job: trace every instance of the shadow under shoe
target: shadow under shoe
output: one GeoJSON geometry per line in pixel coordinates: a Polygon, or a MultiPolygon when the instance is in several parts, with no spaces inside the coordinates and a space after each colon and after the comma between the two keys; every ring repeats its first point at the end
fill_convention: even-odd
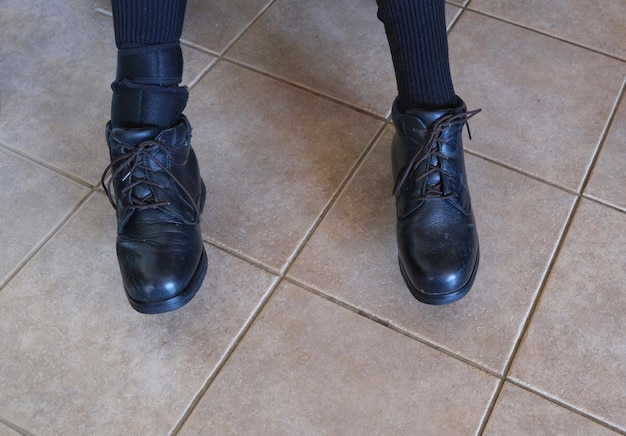
{"type": "Polygon", "coordinates": [[[456,107],[439,110],[427,110],[415,109],[401,112],[396,99],[393,106],[392,117],[396,129],[391,150],[397,213],[397,239],[400,270],[407,286],[415,298],[424,303],[437,305],[451,303],[465,296],[473,284],[479,263],[479,244],[465,172],[462,141],[462,129],[469,119],[481,110],[468,112],[464,103],[459,97],[456,107]]]}
{"type": "Polygon", "coordinates": [[[186,117],[182,116],[177,123],[166,129],[155,127],[126,129],[112,127],[110,122],[106,128],[106,137],[110,152],[111,162],[102,176],[102,181],[110,201],[117,212],[118,232],[116,245],[119,264],[126,294],[131,305],[138,312],[152,314],[170,311],[181,307],[193,298],[201,285],[207,271],[207,256],[202,242],[199,222],[206,194],[195,154],[190,144],[191,127],[186,117]],[[103,182],[108,171],[112,176],[107,185],[103,182]]]}

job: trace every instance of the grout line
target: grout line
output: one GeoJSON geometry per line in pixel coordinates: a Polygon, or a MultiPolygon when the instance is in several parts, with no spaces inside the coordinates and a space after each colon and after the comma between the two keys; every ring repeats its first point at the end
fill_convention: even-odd
{"type": "Polygon", "coordinates": [[[592,173],[602,148],[607,138],[615,118],[626,89],[626,75],[625,77],[608,119],[604,127],[599,141],[591,160],[588,165],[585,175],[581,184],[579,194],[583,195],[588,184],[591,178],[592,173]]]}
{"type": "Polygon", "coordinates": [[[184,413],[170,433],[170,435],[177,435],[182,429],[189,418],[213,383],[236,350],[241,342],[269,301],[276,290],[282,282],[282,277],[275,277],[274,282],[263,296],[258,304],[246,321],[238,333],[222,355],[220,359],[201,388],[196,394],[184,413]]]}
{"type": "Polygon", "coordinates": [[[0,424],[3,424],[9,428],[19,433],[24,436],[34,436],[34,435],[23,428],[6,420],[2,417],[0,415],[0,424]]]}
{"type": "Polygon", "coordinates": [[[353,179],[355,175],[362,166],[364,162],[371,152],[375,145],[383,135],[388,124],[383,123],[367,145],[362,153],[337,189],[312,225],[308,232],[304,236],[299,244],[285,264],[282,270],[282,277],[286,276],[298,257],[312,237],[321,223],[344,192],[347,186],[353,179]]]}
{"type": "Polygon", "coordinates": [[[590,420],[604,427],[612,430],[624,435],[626,434],[623,430],[586,412],[580,410],[566,403],[551,397],[529,386],[527,386],[517,381],[507,377],[505,381],[517,387],[535,395],[551,403],[590,420]]]}
{"type": "Polygon", "coordinates": [[[516,167],[511,164],[498,160],[480,152],[464,148],[464,153],[483,160],[516,173],[530,179],[552,187],[569,194],[575,195],[579,195],[577,191],[574,189],[563,186],[537,175],[530,173],[523,169],[516,167]]]}
{"type": "MultiPolygon", "coordinates": [[[[622,431],[609,424],[510,379],[509,374],[542,296],[551,273],[568,234],[572,223],[582,199],[587,199],[622,212],[619,208],[584,194],[592,173],[626,87],[626,80],[623,84],[608,121],[587,169],[579,191],[564,187],[478,153],[466,150],[469,154],[482,159],[563,191],[577,196],[539,285],[538,290],[502,375],[483,367],[472,361],[414,335],[370,313],[344,302],[291,278],[286,277],[290,269],[327,214],[334,205],[384,132],[389,120],[340,100],[284,78],[278,77],[226,57],[233,47],[277,0],[271,0],[219,54],[190,42],[180,41],[185,45],[216,57],[190,84],[188,88],[192,88],[222,60],[270,78],[385,122],[378,131],[312,226],[283,267],[282,272],[278,272],[215,241],[205,240],[210,245],[276,276],[273,283],[220,360],[204,385],[172,432],[177,435],[195,408],[236,349],[275,291],[283,281],[290,282],[338,305],[480,370],[497,377],[500,381],[480,426],[479,434],[483,433],[506,382],[513,384],[553,403],[615,431],[622,431]]],[[[463,5],[449,4],[462,9],[447,28],[449,34],[467,10],[592,52],[622,62],[626,61],[620,58],[560,37],[471,8],[472,0],[466,0],[463,5]]],[[[86,183],[42,162],[34,161],[48,168],[82,184],[86,183]]],[[[52,234],[54,234],[82,205],[90,197],[91,192],[86,197],[52,234]]],[[[97,12],[110,16],[109,12],[96,8],[97,12]]],[[[18,154],[23,154],[6,147],[18,154]]],[[[93,190],[95,186],[87,185],[93,190]]]]}
{"type": "Polygon", "coordinates": [[[482,16],[496,20],[509,25],[529,31],[567,44],[573,46],[616,60],[626,64],[626,60],[615,55],[610,54],[574,41],[548,33],[546,31],[528,26],[517,22],[482,11],[467,6],[463,10],[472,12],[482,16]]]}
{"type": "Polygon", "coordinates": [[[96,6],[95,11],[98,13],[112,18],[112,11],[107,10],[96,6]]]}
{"type": "Polygon", "coordinates": [[[264,264],[257,260],[233,249],[225,244],[212,239],[206,238],[208,239],[202,239],[205,243],[229,255],[239,259],[260,269],[268,273],[273,275],[280,276],[281,274],[280,270],[272,268],[271,266],[264,264]]]}
{"type": "Polygon", "coordinates": [[[494,397],[491,404],[490,404],[479,429],[479,435],[483,433],[493,413],[493,411],[501,395],[505,382],[508,378],[511,368],[521,346],[523,339],[527,332],[549,278],[564,243],[580,201],[580,197],[577,197],[574,202],[566,219],[565,224],[558,239],[547,266],[540,280],[537,292],[530,306],[522,326],[515,341],[509,358],[505,366],[504,375],[500,380],[494,397]]]}
{"type": "Polygon", "coordinates": [[[464,14],[466,7],[465,5],[459,5],[451,3],[446,3],[446,11],[449,6],[454,7],[459,9],[459,11],[450,23],[451,24],[446,25],[448,38],[450,37],[450,34],[461,18],[464,14]]]}
{"type": "Polygon", "coordinates": [[[616,211],[622,213],[626,213],[626,209],[621,206],[617,205],[615,205],[601,198],[593,196],[590,194],[583,193],[582,195],[583,199],[587,200],[600,205],[616,211]]]}
{"type": "Polygon", "coordinates": [[[187,86],[189,93],[212,69],[218,64],[220,59],[214,59],[192,80],[191,80],[187,86]]]}
{"type": "MultiPolygon", "coordinates": [[[[228,348],[211,374],[201,389],[196,395],[185,412],[172,431],[171,435],[177,435],[183,427],[212,384],[244,338],[247,333],[281,283],[286,280],[286,275],[289,269],[294,262],[321,222],[340,196],[349,182],[361,165],[386,128],[386,124],[383,123],[359,157],[359,158],[327,204],[312,226],[298,245],[295,251],[288,259],[278,276],[275,277],[275,282],[261,300],[258,306],[253,310],[252,314],[246,322],[233,342],[228,348]]],[[[223,250],[228,253],[237,254],[231,251],[211,243],[211,245],[223,250]]],[[[267,271],[268,270],[255,262],[256,266],[260,267],[267,271]]],[[[242,258],[238,254],[237,258],[242,258]]]]}
{"type": "MultiPolygon", "coordinates": [[[[550,276],[565,243],[575,217],[583,198],[583,193],[590,177],[601,148],[605,141],[618,109],[626,87],[626,79],[622,85],[612,109],[597,146],[578,191],[574,204],[566,220],[564,228],[538,287],[538,291],[530,307],[528,314],[513,348],[504,372],[504,376],[499,383],[494,400],[490,405],[487,413],[480,427],[479,434],[483,433],[490,419],[496,404],[502,392],[505,382],[510,380],[510,373],[514,362],[521,348],[524,338],[527,333],[538,306],[543,295],[550,276]]],[[[572,408],[571,410],[583,416],[588,416],[582,412],[572,408]]],[[[532,392],[534,392],[530,389],[526,389],[532,392]]]]}
{"type": "Polygon", "coordinates": [[[231,50],[234,45],[242,39],[249,29],[253,27],[261,18],[278,0],[271,0],[258,12],[256,16],[252,18],[244,28],[231,40],[221,52],[221,57],[223,57],[231,50]]]}
{"type": "MultiPolygon", "coordinates": [[[[335,96],[329,95],[315,89],[299,83],[264,71],[230,58],[223,58],[222,60],[255,73],[308,93],[318,97],[323,98],[358,113],[369,116],[382,121],[387,121],[389,117],[384,117],[368,110],[354,105],[352,103],[340,99],[335,96]]],[[[389,105],[391,107],[391,101],[389,105]]]]}
{"type": "Polygon", "coordinates": [[[407,337],[457,360],[479,370],[497,378],[502,379],[503,375],[493,370],[479,364],[468,358],[464,357],[449,350],[444,347],[421,337],[392,323],[391,321],[385,320],[367,311],[335,297],[298,280],[290,277],[285,277],[285,281],[297,286],[354,313],[383,326],[390,329],[395,332],[407,337]]]}
{"type": "Polygon", "coordinates": [[[258,12],[230,41],[226,43],[225,47],[219,52],[213,50],[188,40],[181,38],[180,43],[188,47],[216,57],[218,61],[223,59],[227,52],[231,50],[232,48],[247,32],[265,13],[277,0],[272,0],[258,12]]]}
{"type": "MultiPolygon", "coordinates": [[[[562,186],[496,160],[472,151],[468,153],[570,194],[578,195],[547,268],[540,282],[538,291],[506,367],[503,376],[472,361],[418,337],[364,311],[327,295],[286,276],[295,261],[321,223],[369,154],[374,145],[382,135],[389,121],[389,117],[384,118],[331,96],[291,81],[265,72],[231,59],[223,57],[243,35],[245,31],[224,50],[223,54],[195,79],[191,86],[195,86],[220,60],[228,62],[256,73],[341,105],[384,122],[360,158],[344,180],[318,218],[280,272],[275,285],[263,300],[241,332],[232,347],[228,350],[183,418],[175,428],[174,433],[178,433],[203,396],[237,347],[275,290],[283,280],[291,282],[358,314],[458,360],[498,378],[499,382],[482,421],[479,432],[482,435],[501,393],[514,359],[537,305],[551,271],[562,246],[580,201],[581,194],[570,188],[562,186]]],[[[275,275],[275,271],[260,263],[244,256],[216,242],[205,241],[213,246],[275,275]]],[[[598,156],[599,148],[598,146],[587,172],[582,190],[588,181],[590,172],[598,156]]],[[[604,142],[610,123],[614,117],[619,100],[619,97],[600,142],[604,142]]],[[[452,22],[448,32],[450,32],[466,10],[467,5],[452,22]]],[[[499,20],[520,27],[525,27],[499,20]]],[[[620,96],[624,93],[623,85],[620,96]]],[[[534,29],[526,28],[537,33],[534,29]]],[[[266,8],[255,21],[262,15],[266,8]]],[[[567,43],[572,42],[561,40],[567,43]]]]}
{"type": "MultiPolygon", "coordinates": [[[[212,70],[222,61],[227,62],[255,73],[309,93],[315,96],[320,97],[362,114],[381,120],[387,120],[387,118],[364,108],[353,105],[351,102],[342,100],[334,96],[322,92],[315,89],[283,77],[266,72],[260,69],[228,57],[228,54],[236,43],[243,38],[245,34],[267,11],[277,0],[274,0],[264,8],[226,47],[221,53],[216,52],[186,40],[181,39],[181,44],[217,58],[208,66],[195,78],[189,83],[188,87],[190,90],[194,87],[212,70]]],[[[460,12],[455,21],[461,16],[460,12]]]]}
{"type": "Polygon", "coordinates": [[[500,397],[515,359],[530,325],[532,319],[540,300],[554,265],[563,245],[580,202],[580,197],[577,196],[566,219],[565,224],[558,239],[547,266],[542,275],[536,295],[533,299],[522,326],[516,339],[509,358],[505,366],[504,375],[500,380],[494,396],[491,403],[488,408],[479,429],[479,434],[482,435],[492,415],[496,405],[500,397]]]}
{"type": "Polygon", "coordinates": [[[0,141],[0,148],[3,148],[35,164],[45,168],[61,176],[86,187],[90,189],[93,189],[98,186],[100,180],[95,184],[92,183],[66,171],[59,167],[57,167],[46,161],[33,155],[28,154],[21,150],[0,141]]]}
{"type": "Polygon", "coordinates": [[[19,273],[46,244],[51,240],[92,196],[96,191],[92,189],[84,195],[72,209],[37,243],[33,247],[29,252],[6,277],[4,280],[0,281],[0,291],[12,280],[16,277],[19,273]]]}
{"type": "Polygon", "coordinates": [[[185,47],[199,51],[205,54],[206,54],[219,58],[221,57],[220,53],[200,45],[188,40],[180,38],[180,42],[181,46],[185,46],[185,47]]]}

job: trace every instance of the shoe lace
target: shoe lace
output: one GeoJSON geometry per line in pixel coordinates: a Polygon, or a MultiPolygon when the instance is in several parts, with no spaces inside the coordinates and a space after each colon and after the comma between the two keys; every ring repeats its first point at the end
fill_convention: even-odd
{"type": "MultiPolygon", "coordinates": [[[[411,160],[401,171],[397,179],[393,189],[393,195],[396,195],[419,166],[425,161],[429,162],[427,170],[415,177],[415,183],[427,178],[433,174],[439,173],[439,182],[435,184],[426,184],[424,195],[416,198],[419,201],[423,200],[444,199],[452,197],[455,194],[446,194],[444,191],[443,180],[443,176],[451,176],[451,174],[442,168],[439,162],[447,157],[440,150],[442,145],[448,141],[442,138],[442,133],[453,126],[461,124],[466,126],[471,141],[471,133],[468,121],[470,118],[481,112],[481,109],[454,114],[453,113],[442,116],[428,129],[413,129],[417,132],[427,132],[427,140],[420,146],[418,151],[411,160]]],[[[413,137],[408,134],[408,141],[416,141],[413,137]]]]}
{"type": "MultiPolygon", "coordinates": [[[[161,185],[144,177],[137,176],[135,172],[140,169],[146,174],[155,169],[142,164],[144,156],[151,160],[175,182],[194,209],[196,220],[200,215],[200,210],[193,197],[177,179],[175,175],[150,152],[155,148],[161,149],[167,155],[168,159],[179,165],[185,165],[187,158],[180,162],[176,162],[173,158],[172,149],[156,140],[146,140],[134,147],[128,152],[113,159],[105,169],[101,177],[101,184],[113,208],[117,211],[117,206],[113,194],[112,183],[119,175],[126,172],[121,181],[125,181],[133,174],[132,182],[122,188],[120,194],[124,196],[130,191],[139,186],[144,185],[164,189],[161,185]],[[110,179],[105,184],[105,178],[110,173],[110,179]]],[[[125,207],[131,210],[156,208],[168,206],[170,202],[157,202],[151,189],[150,194],[143,199],[139,199],[131,195],[132,204],[125,207]]]]}

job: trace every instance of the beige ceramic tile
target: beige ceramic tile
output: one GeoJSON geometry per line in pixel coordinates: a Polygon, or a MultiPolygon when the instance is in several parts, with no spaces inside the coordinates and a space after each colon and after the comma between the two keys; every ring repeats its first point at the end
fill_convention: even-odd
{"type": "Polygon", "coordinates": [[[278,0],[228,53],[228,57],[288,80],[386,117],[397,90],[383,24],[376,17],[377,8],[375,2],[364,2],[357,0],[321,0],[313,2],[305,0],[278,0]]]}
{"type": "MultiPolygon", "coordinates": [[[[208,2],[200,0],[188,0],[186,10],[186,14],[181,39],[184,44],[194,45],[219,54],[238,38],[254,20],[267,6],[272,1],[266,0],[212,0],[208,2]]],[[[95,0],[94,7],[111,16],[111,0],[95,0]]]]}
{"type": "Polygon", "coordinates": [[[626,431],[626,334],[626,300],[624,290],[626,279],[626,215],[584,199],[577,212],[521,347],[512,368],[512,378],[535,389],[626,431]]]}
{"type": "Polygon", "coordinates": [[[106,163],[107,155],[103,137],[104,126],[109,116],[111,74],[115,71],[113,32],[108,25],[110,20],[96,13],[81,0],[38,2],[37,6],[18,0],[3,1],[0,19],[0,37],[12,43],[2,49],[2,62],[0,66],[2,103],[0,107],[0,140],[94,183],[103,169],[96,163],[106,163]]]}
{"type": "MultiPolygon", "coordinates": [[[[452,25],[457,17],[462,13],[463,9],[454,5],[451,3],[447,3],[445,8],[446,14],[446,20],[448,28],[449,30],[452,25]]],[[[461,6],[460,3],[459,1],[459,6],[461,6]]]]}
{"type": "Polygon", "coordinates": [[[31,251],[38,244],[64,219],[87,193],[87,188],[56,173],[4,149],[0,147],[0,202],[3,206],[0,210],[0,262],[0,284],[4,283],[10,274],[31,251]]]}
{"type": "Polygon", "coordinates": [[[21,434],[9,427],[4,425],[5,424],[0,423],[0,436],[18,436],[21,434]]]}
{"type": "MultiPolygon", "coordinates": [[[[11,43],[3,51],[0,73],[3,78],[0,88],[2,103],[0,107],[0,140],[78,176],[91,183],[96,183],[109,160],[103,132],[110,115],[111,82],[114,78],[116,57],[113,28],[110,18],[98,13],[84,2],[76,0],[58,0],[42,2],[36,7],[27,2],[10,0],[3,2],[0,20],[0,36],[11,43]]],[[[187,64],[187,76],[196,77],[212,59],[206,54],[193,54],[187,64]]]]}
{"type": "Polygon", "coordinates": [[[559,406],[534,394],[506,382],[484,433],[485,436],[496,435],[520,436],[537,435],[551,435],[558,436],[563,435],[574,436],[617,435],[617,433],[580,415],[559,406]]]}
{"type": "MultiPolygon", "coordinates": [[[[221,52],[241,34],[246,31],[248,26],[259,16],[271,1],[267,0],[213,0],[206,2],[199,0],[190,0],[187,7],[182,39],[187,42],[201,46],[215,52],[221,52]]],[[[458,6],[462,6],[470,0],[456,0],[448,2],[446,11],[448,22],[452,21],[461,10],[458,6]]],[[[94,7],[111,14],[110,0],[95,0],[94,7]]]]}
{"type": "Polygon", "coordinates": [[[590,181],[586,188],[586,194],[594,198],[602,200],[626,211],[626,100],[623,100],[621,105],[612,123],[611,128],[594,167],[590,181]]]}
{"type": "Polygon", "coordinates": [[[188,86],[193,82],[200,79],[205,70],[215,62],[217,58],[206,54],[183,45],[182,48],[184,60],[183,82],[182,83],[183,86],[188,86]]]}
{"type": "Polygon", "coordinates": [[[578,47],[471,12],[464,12],[450,34],[450,54],[456,90],[467,102],[470,107],[482,107],[484,112],[471,124],[475,131],[480,133],[483,139],[467,145],[472,149],[530,173],[571,189],[578,190],[589,165],[624,79],[625,64],[578,47]]]}
{"type": "MultiPolygon", "coordinates": [[[[481,263],[473,289],[463,300],[447,306],[431,306],[420,303],[411,296],[398,271],[395,235],[395,215],[389,155],[391,129],[383,137],[303,250],[288,275],[388,322],[498,372],[503,371],[539,285],[574,200],[572,196],[510,171],[470,156],[466,157],[469,179],[480,242],[481,263]]],[[[479,142],[483,135],[476,133],[474,140],[479,142]]]]}
{"type": "Polygon", "coordinates": [[[216,52],[221,52],[240,35],[253,20],[272,1],[268,0],[213,0],[209,1],[199,0],[188,0],[184,27],[182,39],[193,43],[216,52]]]}
{"type": "Polygon", "coordinates": [[[96,194],[0,293],[0,416],[34,434],[165,434],[172,430],[272,283],[272,276],[208,246],[209,266],[205,283],[194,300],[180,310],[160,315],[143,315],[132,311],[124,295],[114,249],[116,227],[112,210],[103,194],[96,194]]]}
{"type": "Polygon", "coordinates": [[[182,430],[181,435],[198,434],[281,434],[318,435],[409,434],[414,435],[473,434],[478,427],[496,387],[497,379],[489,375],[308,292],[287,284],[278,290],[203,398],[182,430]]]}
{"type": "MultiPolygon", "coordinates": [[[[217,53],[224,51],[250,24],[265,8],[272,0],[213,0],[209,1],[199,0],[188,0],[182,37],[183,41],[199,46],[217,53]]],[[[95,7],[111,13],[111,0],[95,0],[95,7]]]]}
{"type": "Polygon", "coordinates": [[[199,157],[208,192],[203,225],[204,236],[279,270],[296,248],[382,124],[380,121],[226,62],[221,62],[192,91],[188,114],[194,127],[194,145],[199,157]]]}
{"type": "MultiPolygon", "coordinates": [[[[281,78],[288,80],[382,116],[387,116],[393,99],[397,93],[393,69],[383,25],[376,17],[377,8],[375,2],[366,5],[357,0],[323,1],[316,2],[279,0],[270,9],[230,51],[228,57],[281,78]]],[[[462,10],[456,6],[448,5],[446,9],[447,21],[450,25],[462,10]]]]}
{"type": "Polygon", "coordinates": [[[472,0],[470,7],[474,9],[494,15],[549,34],[626,60],[626,3],[622,1],[608,0],[599,0],[592,2],[585,1],[555,0],[550,1],[534,0],[521,2],[514,0],[472,0]]]}

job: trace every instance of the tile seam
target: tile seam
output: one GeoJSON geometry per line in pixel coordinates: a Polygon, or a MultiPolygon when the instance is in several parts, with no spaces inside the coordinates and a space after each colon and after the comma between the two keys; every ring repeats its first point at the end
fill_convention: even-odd
{"type": "Polygon", "coordinates": [[[9,272],[4,280],[0,281],[0,292],[19,274],[40,251],[47,245],[49,241],[55,237],[62,228],[66,225],[68,221],[74,217],[77,213],[94,194],[96,191],[92,189],[85,193],[69,212],[65,214],[61,220],[56,224],[45,234],[10,272],[9,272]]]}
{"type": "Polygon", "coordinates": [[[220,358],[218,362],[207,378],[198,392],[196,393],[183,414],[179,419],[174,427],[168,434],[174,436],[178,435],[185,425],[195,410],[202,401],[214,382],[216,380],[249,331],[266,306],[273,295],[279,287],[283,280],[281,276],[275,276],[272,283],[259,302],[253,310],[227,348],[220,358]]]}
{"type": "Polygon", "coordinates": [[[16,424],[14,424],[1,416],[0,417],[0,424],[2,424],[22,435],[25,436],[33,436],[35,435],[31,433],[25,429],[16,424]]]}
{"type": "MultiPolygon", "coordinates": [[[[511,380],[511,371],[515,362],[536,311],[539,306],[547,284],[568,236],[583,198],[583,193],[601,148],[605,140],[622,98],[626,87],[626,80],[625,80],[611,110],[609,117],[604,128],[590,164],[586,170],[583,179],[583,183],[580,184],[574,203],[566,220],[565,224],[550,260],[540,282],[537,293],[532,303],[513,348],[505,368],[504,377],[500,380],[496,395],[480,428],[480,433],[482,435],[492,415],[496,405],[501,395],[506,380],[511,380]]],[[[578,413],[575,408],[573,412],[578,413]]],[[[612,425],[607,422],[606,425],[612,425]]]]}
{"type": "Polygon", "coordinates": [[[359,308],[345,301],[339,299],[309,284],[304,283],[292,277],[285,277],[284,280],[309,292],[333,303],[364,318],[369,321],[380,325],[417,342],[469,366],[475,369],[490,375],[498,379],[503,379],[503,375],[476,362],[469,358],[464,357],[444,347],[394,324],[391,321],[385,320],[371,313],[364,309],[359,308]]]}
{"type": "Polygon", "coordinates": [[[583,193],[582,198],[589,201],[608,208],[621,213],[626,213],[626,208],[624,207],[610,202],[592,194],[587,193],[583,193]]]}
{"type": "MultiPolygon", "coordinates": [[[[170,433],[172,435],[177,435],[182,429],[195,409],[200,403],[212,385],[235,352],[239,344],[244,340],[247,333],[253,326],[254,323],[270,300],[272,296],[280,286],[286,279],[286,275],[290,267],[295,261],[298,255],[311,237],[328,211],[339,197],[343,191],[384,131],[386,127],[386,123],[382,123],[377,131],[370,140],[368,144],[331,198],[316,219],[313,224],[305,233],[305,235],[294,251],[288,258],[278,275],[275,275],[274,283],[266,293],[245,323],[231,344],[223,354],[220,360],[190,404],[183,415],[178,421],[170,433]]],[[[241,259],[243,260],[249,263],[246,259],[241,259]]]]}
{"type": "Polygon", "coordinates": [[[383,122],[371,139],[352,167],[342,181],[308,230],[305,232],[303,237],[292,253],[287,259],[281,270],[281,276],[286,277],[289,271],[324,219],[345,191],[347,187],[354,178],[356,174],[372,151],[375,145],[383,135],[388,123],[383,122]]]}
{"type": "Polygon", "coordinates": [[[94,189],[100,184],[100,179],[94,184],[57,166],[38,157],[27,153],[4,142],[0,141],[0,147],[22,158],[23,158],[36,165],[42,167],[59,175],[66,179],[81,185],[89,189],[94,189]]]}
{"type": "MultiPolygon", "coordinates": [[[[589,199],[605,206],[616,208],[589,197],[584,192],[615,114],[615,110],[624,91],[624,83],[620,95],[588,167],[579,192],[555,184],[474,152],[467,153],[568,193],[577,196],[557,243],[553,254],[540,282],[538,291],[503,374],[499,375],[479,365],[471,360],[458,356],[442,347],[432,344],[362,310],[327,295],[287,276],[290,269],[327,214],[342,194],[387,126],[388,117],[351,171],[337,190],[287,262],[279,274],[263,265],[238,253],[209,241],[205,242],[233,256],[276,276],[275,282],[250,317],[235,340],[228,355],[225,353],[222,359],[207,381],[206,388],[197,398],[198,402],[188,410],[189,414],[175,427],[174,434],[181,430],[187,419],[226,364],[273,294],[283,281],[290,282],[334,303],[417,341],[471,366],[499,378],[499,386],[491,402],[492,406],[496,405],[505,382],[509,382],[515,385],[595,422],[616,431],[620,431],[609,424],[520,384],[510,379],[509,374],[526,332],[539,303],[549,277],[564,243],[582,198],[589,199]]],[[[226,57],[231,49],[266,12],[278,0],[272,0],[266,5],[218,55],[216,59],[191,82],[190,89],[201,80],[222,60],[226,61],[320,97],[378,119],[379,116],[315,90],[237,62],[226,57]]],[[[622,62],[626,60],[590,47],[499,17],[470,8],[472,0],[467,0],[462,6],[450,3],[450,5],[461,8],[461,12],[455,17],[449,28],[448,33],[454,28],[466,11],[470,11],[595,53],[622,62]]],[[[481,435],[489,421],[493,408],[490,408],[479,430],[481,435]]],[[[186,45],[203,52],[208,49],[191,43],[182,42],[186,45]]],[[[103,10],[97,9],[102,14],[111,16],[103,10]]],[[[78,207],[63,223],[67,221],[80,207],[78,207]]],[[[93,193],[88,193],[85,197],[90,197],[93,193]]],[[[61,224],[54,234],[64,225],[61,224]]],[[[215,55],[211,50],[208,54],[215,55]]],[[[47,168],[47,166],[34,161],[47,168]]],[[[58,173],[67,177],[64,173],[58,173]]]]}
{"type": "MultiPolygon", "coordinates": [[[[270,73],[258,68],[228,57],[223,57],[221,60],[250,71],[283,84],[324,99],[341,106],[361,114],[380,120],[387,120],[389,116],[382,116],[376,113],[352,104],[349,102],[300,83],[281,76],[270,73]]],[[[391,101],[389,105],[391,107],[391,101]]]]}
{"type": "Polygon", "coordinates": [[[525,385],[519,381],[518,381],[507,376],[504,381],[533,394],[561,408],[590,420],[604,427],[622,434],[626,434],[626,432],[618,427],[599,418],[587,412],[585,412],[572,405],[571,405],[566,402],[553,397],[530,386],[525,385]]]}
{"type": "Polygon", "coordinates": [[[593,171],[598,160],[601,151],[605,144],[612,126],[615,120],[618,111],[626,90],[626,74],[622,83],[622,84],[612,108],[608,119],[605,124],[591,159],[588,164],[584,177],[580,184],[579,194],[583,196],[591,178],[593,171]]]}
{"type": "Polygon", "coordinates": [[[463,10],[475,13],[484,17],[496,20],[500,22],[544,36],[557,41],[562,42],[575,47],[618,61],[622,63],[626,63],[626,58],[620,58],[619,56],[604,52],[598,49],[573,41],[567,39],[530,26],[519,23],[506,18],[495,15],[467,6],[463,10]]]}

